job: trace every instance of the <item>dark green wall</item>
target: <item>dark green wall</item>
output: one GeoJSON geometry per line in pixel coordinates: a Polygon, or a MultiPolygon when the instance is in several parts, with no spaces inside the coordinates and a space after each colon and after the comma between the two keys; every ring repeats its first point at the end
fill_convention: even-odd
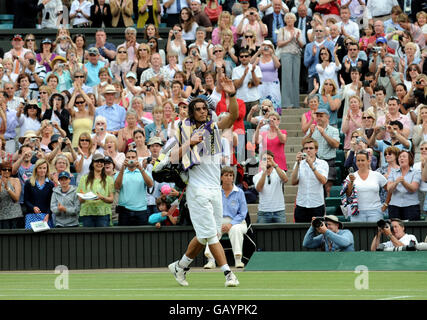
{"type": "MultiPolygon", "coordinates": [[[[0,230],[0,270],[52,270],[59,265],[66,265],[70,270],[83,269],[126,268],[138,268],[165,267],[171,262],[181,258],[194,234],[192,227],[165,227],[159,230],[152,227],[136,227],[88,228],[54,229],[41,233],[23,230],[0,230]]],[[[255,224],[253,228],[253,237],[259,250],[266,251],[308,251],[300,246],[309,224],[255,224]]],[[[368,251],[373,237],[376,231],[375,224],[348,223],[345,227],[353,232],[355,239],[355,249],[368,251]]],[[[427,223],[422,222],[407,223],[407,232],[415,235],[419,241],[424,241],[427,234],[427,223]]],[[[206,261],[201,253],[192,265],[201,267],[206,261]]],[[[232,266],[234,261],[228,261],[232,266]]]]}

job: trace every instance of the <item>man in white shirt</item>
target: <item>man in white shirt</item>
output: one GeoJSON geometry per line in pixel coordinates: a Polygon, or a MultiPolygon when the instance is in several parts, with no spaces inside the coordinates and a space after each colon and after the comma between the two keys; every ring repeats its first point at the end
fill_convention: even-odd
{"type": "Polygon", "coordinates": [[[83,2],[76,0],[74,0],[72,3],[69,16],[70,20],[74,19],[73,22],[73,28],[85,28],[89,27],[90,23],[89,19],[90,17],[90,9],[92,5],[93,4],[89,1],[83,1],[83,2]]]}
{"type": "Polygon", "coordinates": [[[126,41],[118,46],[118,48],[122,47],[127,49],[128,59],[130,61],[134,61],[137,52],[137,48],[138,48],[140,44],[136,41],[137,34],[137,30],[136,29],[132,27],[128,27],[125,31],[125,39],[126,41]]]}
{"type": "Polygon", "coordinates": [[[358,42],[359,40],[360,35],[359,28],[358,24],[350,20],[351,15],[350,10],[348,7],[342,7],[340,10],[340,16],[342,20],[336,24],[341,27],[341,34],[346,37],[349,36],[353,38],[358,42]]]}
{"type": "Polygon", "coordinates": [[[324,193],[323,187],[328,180],[329,166],[327,162],[316,157],[316,154],[318,150],[318,143],[315,139],[308,137],[304,138],[302,143],[303,147],[303,152],[298,152],[296,157],[297,161],[292,172],[291,179],[292,185],[298,185],[298,190],[296,200],[296,206],[294,214],[295,222],[312,222],[312,217],[321,216],[325,216],[324,193]]]}
{"type": "Polygon", "coordinates": [[[24,57],[25,53],[30,52],[30,50],[23,47],[24,43],[22,35],[18,34],[17,34],[15,35],[14,35],[11,42],[12,46],[12,49],[4,54],[4,59],[10,59],[13,61],[13,65],[12,74],[18,76],[23,70],[24,72],[24,65],[25,65],[24,61],[24,57]]]}
{"type": "Polygon", "coordinates": [[[287,182],[288,178],[285,171],[282,170],[274,160],[274,154],[268,150],[262,156],[260,165],[262,170],[254,176],[253,181],[257,191],[259,192],[259,197],[258,216],[257,223],[286,223],[285,208],[285,202],[283,190],[283,184],[287,182]]]}
{"type": "Polygon", "coordinates": [[[378,227],[378,230],[371,244],[371,251],[376,251],[379,246],[384,250],[386,248],[400,247],[409,245],[411,241],[415,241],[415,244],[418,244],[417,240],[415,236],[410,234],[406,234],[404,224],[402,220],[396,218],[392,218],[390,225],[388,224],[383,228],[378,227]],[[387,237],[389,241],[380,244],[380,240],[382,234],[387,237]]]}
{"type": "Polygon", "coordinates": [[[237,89],[236,94],[237,98],[243,100],[246,106],[246,116],[253,106],[259,104],[260,94],[258,88],[261,82],[262,77],[262,73],[260,67],[249,63],[250,59],[251,58],[247,49],[243,48],[240,52],[239,57],[241,64],[233,70],[232,74],[232,78],[235,88],[237,89]]]}
{"type": "Polygon", "coordinates": [[[391,16],[391,10],[393,6],[398,5],[398,1],[396,0],[383,0],[379,1],[368,1],[367,7],[372,15],[372,19],[370,19],[369,23],[373,25],[374,20],[379,20],[384,21],[388,20],[391,16]]]}

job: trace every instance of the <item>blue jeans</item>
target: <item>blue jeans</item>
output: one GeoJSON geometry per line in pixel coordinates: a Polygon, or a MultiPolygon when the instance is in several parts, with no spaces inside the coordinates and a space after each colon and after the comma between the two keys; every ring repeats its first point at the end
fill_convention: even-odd
{"type": "Polygon", "coordinates": [[[119,218],[118,225],[121,226],[134,226],[147,225],[148,223],[148,218],[149,216],[147,210],[139,211],[132,211],[122,206],[118,206],[116,209],[119,213],[119,218]]]}
{"type": "Polygon", "coordinates": [[[109,227],[110,225],[110,215],[100,216],[96,216],[91,215],[87,216],[81,216],[80,218],[83,225],[83,227],[109,227]]]}
{"type": "Polygon", "coordinates": [[[257,223],[286,223],[286,218],[284,209],[280,211],[272,212],[267,212],[259,211],[258,214],[257,223]]]}

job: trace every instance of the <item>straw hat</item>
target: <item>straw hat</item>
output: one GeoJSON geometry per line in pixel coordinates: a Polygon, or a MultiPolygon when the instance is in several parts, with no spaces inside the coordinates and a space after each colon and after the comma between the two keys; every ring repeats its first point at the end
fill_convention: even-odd
{"type": "Polygon", "coordinates": [[[42,138],[41,136],[37,136],[36,132],[32,130],[29,130],[25,132],[24,136],[19,137],[19,139],[18,140],[20,144],[23,144],[26,138],[38,138],[40,141],[42,138]]]}

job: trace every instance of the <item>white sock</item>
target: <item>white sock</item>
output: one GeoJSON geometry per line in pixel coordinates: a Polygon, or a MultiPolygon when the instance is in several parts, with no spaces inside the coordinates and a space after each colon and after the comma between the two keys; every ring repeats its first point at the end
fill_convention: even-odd
{"type": "Polygon", "coordinates": [[[221,271],[226,272],[227,271],[231,271],[231,270],[228,264],[226,264],[220,267],[221,271]]]}
{"type": "Polygon", "coordinates": [[[235,258],[235,262],[236,264],[241,263],[241,255],[236,255],[235,258]]]}
{"type": "Polygon", "coordinates": [[[182,268],[188,268],[191,263],[192,263],[193,259],[188,258],[185,254],[184,254],[180,261],[178,262],[178,266],[180,266],[182,268]]]}

